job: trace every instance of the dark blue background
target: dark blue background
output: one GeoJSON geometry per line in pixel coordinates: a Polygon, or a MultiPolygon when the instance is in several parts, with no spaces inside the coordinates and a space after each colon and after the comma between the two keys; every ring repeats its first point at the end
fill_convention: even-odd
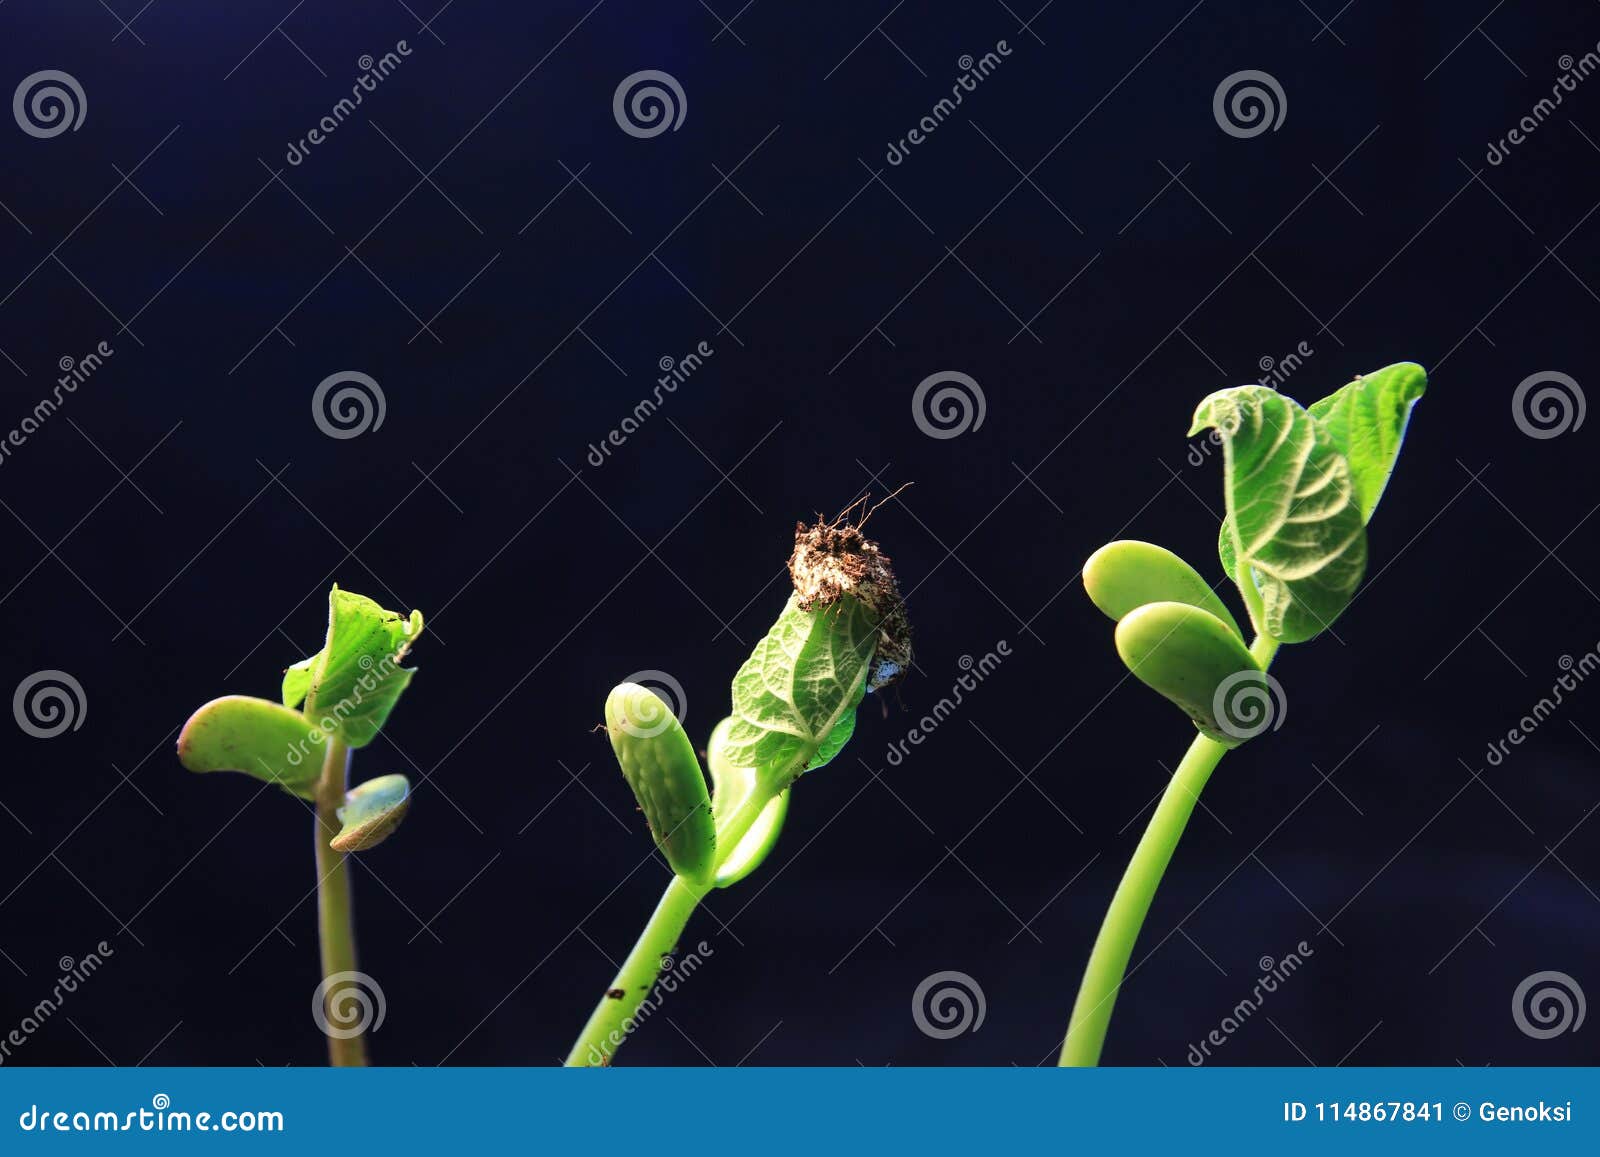
{"type": "Polygon", "coordinates": [[[1541,1042],[1516,1030],[1510,994],[1527,974],[1557,968],[1600,997],[1600,687],[1587,686],[1497,769],[1483,754],[1599,636],[1594,421],[1549,441],[1520,433],[1509,400],[1529,374],[1562,370],[1592,388],[1600,306],[1600,81],[1590,79],[1498,167],[1484,155],[1600,36],[1593,4],[1161,3],[1115,5],[670,3],[345,3],[11,0],[0,9],[0,90],[43,68],[71,72],[88,98],[79,130],[36,140],[0,117],[0,427],[12,428],[50,391],[57,362],[111,342],[108,363],[0,467],[3,692],[41,668],[70,671],[88,700],[82,728],[45,741],[0,727],[0,1031],[49,993],[58,960],[110,941],[116,955],[9,1063],[319,1064],[310,821],[300,804],[244,778],[189,776],[172,756],[174,733],[194,706],[221,692],[273,694],[281,667],[317,648],[330,581],[429,616],[414,686],[355,776],[405,771],[420,787],[405,829],[356,868],[363,967],[382,985],[389,1013],[372,1046],[381,1063],[551,1063],[567,1048],[666,879],[597,726],[606,689],[634,670],[662,668],[683,683],[697,740],[727,711],[728,679],[779,609],[793,520],[914,482],[873,520],[909,591],[919,666],[885,714],[872,699],[844,756],[801,785],[774,861],[695,920],[714,955],[623,1052],[622,1063],[1033,1064],[1053,1058],[1090,942],[1150,803],[1193,731],[1124,672],[1076,574],[1087,553],[1118,534],[1162,541],[1214,575],[1220,467],[1185,461],[1194,402],[1306,342],[1315,352],[1282,388],[1309,401],[1362,371],[1413,358],[1433,373],[1393,486],[1372,529],[1369,582],[1332,637],[1281,654],[1289,722],[1222,764],[1155,904],[1108,1038],[1108,1063],[1175,1065],[1301,939],[1315,956],[1223,1049],[1217,1064],[1593,1062],[1597,1025],[1541,1042]],[[942,1042],[917,1031],[909,1004],[920,980],[946,968],[969,973],[987,997],[982,1029],[942,1042]],[[971,374],[987,400],[984,424],[948,441],[920,433],[909,406],[916,383],[943,369],[971,374]],[[310,394],[336,370],[370,373],[386,395],[383,427],[343,442],[318,432],[310,394]],[[1211,112],[1217,83],[1245,68],[1272,73],[1287,95],[1282,126],[1247,140],[1222,133],[1211,112]],[[636,140],[611,115],[617,83],[642,68],[672,73],[688,98],[679,130],[636,140]],[[604,466],[584,461],[674,359],[708,340],[715,354],[604,466]],[[1002,638],[1014,655],[901,767],[884,752],[1002,638]],[[977,56],[1006,39],[1012,55],[900,166],[883,158],[977,56]],[[412,55],[298,167],[284,153],[399,39],[412,55]]]}

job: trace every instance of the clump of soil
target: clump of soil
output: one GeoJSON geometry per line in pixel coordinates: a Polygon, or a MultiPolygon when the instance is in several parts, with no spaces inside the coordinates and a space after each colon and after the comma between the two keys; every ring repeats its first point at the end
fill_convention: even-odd
{"type": "Polygon", "coordinates": [[[877,543],[862,532],[871,510],[864,511],[859,522],[851,522],[850,515],[865,504],[864,498],[830,521],[819,516],[814,524],[797,523],[794,550],[789,561],[789,571],[800,608],[807,611],[833,606],[845,598],[853,598],[868,610],[878,627],[874,666],[867,689],[876,690],[900,681],[911,661],[911,629],[890,561],[877,543]]]}

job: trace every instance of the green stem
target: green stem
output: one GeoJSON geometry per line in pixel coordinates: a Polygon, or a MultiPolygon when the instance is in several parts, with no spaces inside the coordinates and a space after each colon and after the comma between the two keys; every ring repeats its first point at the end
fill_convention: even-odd
{"type": "MultiPolygon", "coordinates": [[[[330,843],[341,827],[336,811],[343,805],[348,783],[349,752],[345,743],[336,737],[330,737],[316,795],[315,847],[318,876],[318,908],[322,974],[325,979],[339,973],[356,972],[356,951],[350,883],[344,854],[334,850],[330,843]]],[[[330,1063],[336,1066],[365,1066],[367,1061],[364,1035],[342,1038],[328,1035],[330,1063]]],[[[341,1019],[334,1015],[342,990],[354,984],[347,982],[328,988],[323,997],[324,1024],[338,1025],[341,1019]]]]}
{"type": "Polygon", "coordinates": [[[694,910],[712,885],[695,885],[678,876],[673,877],[640,937],[596,1007],[572,1049],[566,1063],[568,1067],[609,1066],[618,1047],[637,1026],[636,1014],[651,992],[694,910]]]}
{"type": "MultiPolygon", "coordinates": [[[[637,1014],[663,970],[663,959],[670,956],[698,904],[714,887],[713,883],[695,884],[675,874],[636,943],[587,1022],[565,1062],[567,1067],[609,1066],[619,1046],[638,1025],[637,1014]]],[[[731,853],[753,824],[774,793],[757,790],[743,798],[717,832],[719,848],[731,853]]]]}
{"type": "MultiPolygon", "coordinates": [[[[1204,735],[1197,735],[1174,773],[1136,849],[1113,898],[1094,945],[1080,987],[1058,1063],[1063,1066],[1091,1067],[1098,1064],[1113,1009],[1135,944],[1155,894],[1204,787],[1228,748],[1204,735]]],[[[1253,643],[1250,651],[1264,671],[1269,666],[1280,644],[1264,634],[1253,643]]]]}

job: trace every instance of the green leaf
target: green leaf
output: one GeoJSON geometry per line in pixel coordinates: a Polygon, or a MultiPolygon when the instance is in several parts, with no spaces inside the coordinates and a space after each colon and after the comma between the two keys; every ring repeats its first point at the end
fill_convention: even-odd
{"type": "Polygon", "coordinates": [[[805,611],[794,596],[733,680],[733,720],[727,731],[726,750],[733,764],[760,770],[775,794],[804,771],[815,769],[833,758],[851,734],[879,633],[871,614],[857,599],[847,596],[832,604],[805,611]]]}
{"type": "Polygon", "coordinates": [[[299,661],[285,670],[282,683],[281,698],[285,707],[299,709],[306,697],[312,680],[314,667],[321,660],[322,651],[317,654],[299,661]]]}
{"type": "Polygon", "coordinates": [[[177,752],[181,764],[192,772],[239,771],[278,785],[300,798],[313,799],[327,739],[304,715],[266,699],[231,694],[203,705],[187,721],[178,737],[177,752]]]}
{"type": "Polygon", "coordinates": [[[662,699],[643,686],[627,682],[612,690],[605,707],[607,730],[619,764],[650,827],[651,833],[675,873],[696,884],[708,883],[716,866],[716,837],[710,798],[696,754],[682,727],[662,699]]]}
{"type": "Polygon", "coordinates": [[[1422,366],[1405,361],[1362,376],[1308,407],[1309,414],[1321,421],[1334,446],[1346,457],[1364,522],[1368,522],[1385,489],[1400,451],[1412,408],[1425,391],[1428,377],[1422,366]]]}
{"type": "Polygon", "coordinates": [[[788,789],[770,797],[752,826],[731,847],[725,838],[727,827],[744,803],[765,787],[757,768],[737,766],[729,756],[728,736],[736,720],[730,716],[721,721],[713,731],[707,746],[707,758],[714,788],[712,802],[718,837],[719,861],[715,877],[716,887],[725,888],[743,879],[756,869],[770,852],[780,834],[788,803],[788,789]]]}
{"type": "Polygon", "coordinates": [[[1292,400],[1262,386],[1242,386],[1213,393],[1198,406],[1189,435],[1214,426],[1223,440],[1227,513],[1237,562],[1233,573],[1242,590],[1252,577],[1261,599],[1265,632],[1282,642],[1303,642],[1326,630],[1349,603],[1366,567],[1366,538],[1348,464],[1318,420],[1292,400]]]}
{"type": "Polygon", "coordinates": [[[789,791],[785,789],[770,797],[754,822],[739,839],[731,844],[725,838],[727,826],[737,814],[741,805],[763,787],[757,769],[737,766],[730,761],[727,748],[727,735],[734,721],[727,717],[714,729],[707,747],[707,757],[714,787],[712,802],[718,837],[719,861],[714,880],[718,888],[730,887],[752,873],[767,857],[778,839],[788,807],[789,791]]]}
{"type": "Polygon", "coordinates": [[[423,615],[414,609],[408,618],[387,610],[371,599],[334,587],[330,592],[329,626],[324,649],[285,670],[281,695],[286,706],[304,705],[305,714],[355,749],[373,741],[416,671],[399,665],[423,629],[423,615]]]}
{"type": "Polygon", "coordinates": [[[1236,632],[1209,612],[1180,602],[1155,602],[1136,609],[1120,620],[1115,633],[1117,651],[1132,674],[1182,709],[1205,735],[1232,748],[1247,738],[1229,717],[1228,701],[1267,690],[1266,677],[1236,632]]]}
{"type": "Polygon", "coordinates": [[[1232,580],[1239,583],[1233,531],[1230,521],[1225,515],[1219,528],[1218,549],[1219,558],[1225,573],[1232,580]]]}
{"type": "Polygon", "coordinates": [[[333,849],[340,852],[358,852],[374,847],[385,840],[398,826],[408,811],[410,803],[409,783],[405,775],[393,774],[369,780],[346,793],[345,804],[335,812],[342,824],[340,832],[330,841],[333,849]]]}
{"type": "Polygon", "coordinates": [[[1177,555],[1157,545],[1135,540],[1123,540],[1110,543],[1096,551],[1083,566],[1082,577],[1087,593],[1096,606],[1113,620],[1119,620],[1138,607],[1154,602],[1169,601],[1185,603],[1207,611],[1233,628],[1236,634],[1243,635],[1230,611],[1200,574],[1177,555]]]}
{"type": "Polygon", "coordinates": [[[791,789],[785,789],[770,799],[754,823],[728,853],[716,870],[714,881],[716,888],[727,888],[741,881],[757,869],[770,854],[781,832],[788,808],[791,789]]]}

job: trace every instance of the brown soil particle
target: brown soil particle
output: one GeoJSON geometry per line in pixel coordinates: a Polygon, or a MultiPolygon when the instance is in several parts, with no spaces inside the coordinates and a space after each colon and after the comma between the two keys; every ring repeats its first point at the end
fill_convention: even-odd
{"type": "Polygon", "coordinates": [[[876,690],[899,681],[911,660],[911,630],[889,557],[882,552],[878,543],[865,535],[862,528],[871,512],[867,510],[858,522],[850,522],[849,515],[866,504],[863,497],[830,522],[819,516],[814,524],[797,523],[789,570],[800,609],[810,611],[831,606],[846,597],[854,598],[871,613],[878,626],[876,656],[868,690],[876,690]]]}

